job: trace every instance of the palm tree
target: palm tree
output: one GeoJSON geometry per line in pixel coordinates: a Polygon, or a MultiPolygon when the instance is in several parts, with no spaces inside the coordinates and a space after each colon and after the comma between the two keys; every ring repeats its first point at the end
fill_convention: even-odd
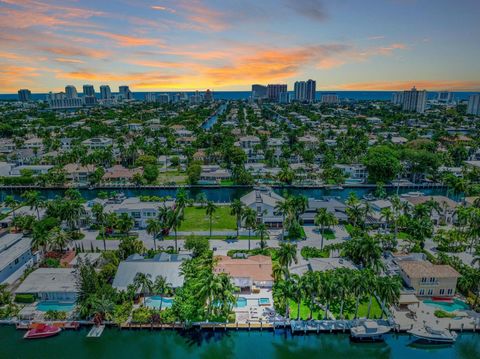
{"type": "Polygon", "coordinates": [[[208,217],[209,215],[209,223],[210,239],[212,236],[212,225],[213,215],[217,209],[217,207],[214,203],[213,201],[208,201],[206,207],[206,213],[208,217]]]}
{"type": "Polygon", "coordinates": [[[13,195],[8,195],[7,197],[6,195],[4,202],[5,206],[11,209],[12,211],[13,218],[15,218],[16,212],[15,212],[17,207],[19,204],[19,203],[15,198],[13,195]]]}
{"type": "Polygon", "coordinates": [[[154,243],[154,248],[155,252],[157,250],[156,241],[158,235],[163,229],[160,222],[158,220],[154,219],[148,219],[147,221],[147,225],[146,230],[149,235],[152,235],[154,243]]]}
{"type": "Polygon", "coordinates": [[[385,277],[377,277],[377,293],[379,297],[382,301],[382,309],[386,309],[386,306],[394,305],[397,304],[400,297],[402,286],[402,281],[400,277],[396,276],[391,277],[387,276],[385,277]]]}
{"type": "Polygon", "coordinates": [[[316,307],[316,303],[315,298],[317,294],[318,280],[318,272],[307,271],[301,278],[301,286],[304,293],[305,300],[304,300],[310,311],[309,316],[310,321],[313,316],[313,312],[316,307]]]}
{"type": "Polygon", "coordinates": [[[330,305],[334,298],[336,290],[337,290],[336,286],[336,282],[334,278],[333,272],[328,271],[326,272],[320,272],[320,279],[319,284],[320,288],[319,291],[321,294],[322,298],[326,303],[324,320],[328,319],[328,314],[330,307],[330,305]]]}
{"type": "Polygon", "coordinates": [[[44,202],[39,191],[37,191],[32,190],[24,193],[22,196],[25,200],[26,204],[29,205],[31,210],[35,210],[37,214],[37,220],[41,220],[40,219],[39,209],[44,206],[44,202]]]}
{"type": "Polygon", "coordinates": [[[302,286],[302,282],[300,276],[296,274],[294,274],[288,279],[291,283],[292,292],[291,293],[291,297],[297,304],[297,314],[296,319],[299,320],[300,318],[300,309],[303,297],[304,297],[304,291],[302,286]]]}
{"type": "Polygon", "coordinates": [[[95,222],[100,225],[104,223],[105,219],[104,207],[99,203],[94,203],[91,209],[92,213],[95,218],[95,222]]]}
{"type": "Polygon", "coordinates": [[[172,291],[172,287],[171,283],[167,282],[167,281],[166,277],[162,276],[157,276],[152,286],[152,293],[155,294],[162,296],[162,300],[161,300],[159,309],[161,312],[162,308],[163,300],[163,296],[171,292],[172,291]]]}
{"type": "Polygon", "coordinates": [[[49,232],[48,237],[48,243],[53,244],[51,245],[55,247],[61,252],[63,252],[63,248],[65,248],[70,243],[71,239],[71,238],[70,234],[62,230],[58,227],[55,227],[49,232]]]}
{"type": "Polygon", "coordinates": [[[80,200],[66,200],[62,207],[62,218],[66,221],[72,232],[78,231],[79,223],[80,219],[86,214],[86,210],[80,200]]]}
{"type": "Polygon", "coordinates": [[[359,305],[361,297],[365,294],[366,288],[366,283],[364,273],[367,271],[363,270],[359,271],[355,270],[354,272],[353,270],[353,275],[351,278],[351,287],[353,294],[355,297],[355,313],[354,318],[357,319],[358,317],[358,313],[359,305]]]}
{"type": "Polygon", "coordinates": [[[275,207],[274,211],[276,215],[281,215],[282,217],[282,241],[285,237],[285,225],[286,219],[291,210],[291,202],[286,200],[282,201],[279,201],[275,207]]]}
{"type": "Polygon", "coordinates": [[[167,216],[168,216],[168,227],[169,229],[173,229],[175,237],[175,251],[178,251],[178,242],[177,231],[180,226],[184,218],[183,215],[183,211],[179,211],[171,209],[170,209],[167,216]]]}
{"type": "Polygon", "coordinates": [[[284,279],[286,280],[281,280],[275,283],[275,294],[285,305],[285,314],[284,316],[286,320],[289,316],[289,302],[295,292],[295,287],[293,281],[289,279],[284,279]]]}
{"type": "Polygon", "coordinates": [[[259,235],[260,239],[260,248],[262,249],[266,248],[266,242],[265,238],[268,239],[269,237],[269,233],[265,224],[264,223],[260,223],[257,227],[255,232],[258,237],[259,235]]]}
{"type": "Polygon", "coordinates": [[[134,227],[135,223],[134,219],[126,213],[122,213],[118,219],[116,224],[118,229],[119,229],[120,233],[124,234],[125,236],[129,234],[130,230],[134,227]]]}
{"type": "Polygon", "coordinates": [[[321,249],[323,249],[324,241],[324,232],[326,226],[329,230],[329,227],[338,224],[338,221],[334,214],[330,212],[328,212],[326,208],[320,208],[315,216],[314,221],[317,226],[320,226],[321,236],[321,249]]]}
{"type": "Polygon", "coordinates": [[[288,243],[281,243],[277,253],[278,257],[278,261],[280,265],[284,270],[286,280],[289,276],[289,269],[288,271],[289,266],[293,263],[297,263],[297,249],[296,245],[288,243]]]}
{"type": "Polygon", "coordinates": [[[231,215],[233,215],[236,217],[237,231],[237,241],[239,238],[239,230],[241,225],[241,221],[243,216],[244,208],[244,204],[238,199],[234,199],[230,206],[231,210],[231,215]]]}
{"type": "Polygon", "coordinates": [[[45,254],[50,243],[49,240],[50,239],[47,234],[43,231],[40,231],[34,230],[32,234],[32,238],[31,245],[32,249],[37,249],[35,250],[42,249],[43,254],[44,252],[45,254]]]}
{"type": "Polygon", "coordinates": [[[369,295],[369,301],[367,313],[367,319],[369,319],[371,311],[372,304],[374,296],[374,295],[377,291],[379,283],[378,282],[376,277],[373,272],[369,271],[368,270],[365,274],[365,285],[369,295]]]}
{"type": "Polygon", "coordinates": [[[153,285],[151,278],[151,275],[148,273],[146,274],[144,273],[139,272],[135,275],[133,283],[137,291],[139,289],[144,298],[147,293],[151,293],[153,285]]]}
{"type": "Polygon", "coordinates": [[[91,308],[91,310],[94,314],[94,321],[96,325],[100,325],[103,321],[103,320],[107,320],[111,319],[115,309],[115,304],[108,296],[104,295],[100,297],[94,295],[88,300],[88,304],[91,308]]]}
{"type": "Polygon", "coordinates": [[[252,249],[251,248],[251,230],[255,229],[257,224],[257,213],[251,208],[247,207],[244,212],[243,214],[243,218],[245,225],[245,226],[248,230],[248,250],[252,249]]]}

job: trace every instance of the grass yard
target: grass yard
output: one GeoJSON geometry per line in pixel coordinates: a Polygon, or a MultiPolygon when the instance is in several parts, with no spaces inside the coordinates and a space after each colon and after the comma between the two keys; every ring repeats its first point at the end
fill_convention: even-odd
{"type": "Polygon", "coordinates": [[[336,238],[335,235],[334,231],[331,229],[325,229],[323,234],[324,238],[324,240],[334,240],[336,238]]]}
{"type": "MultiPolygon", "coordinates": [[[[206,209],[198,207],[187,207],[185,210],[185,218],[178,231],[190,232],[195,231],[209,231],[209,216],[206,215],[206,209]]],[[[235,217],[230,214],[230,208],[226,206],[219,206],[213,215],[212,222],[212,230],[236,230],[236,222],[235,217]]]]}
{"type": "Polygon", "coordinates": [[[403,232],[398,232],[397,234],[397,238],[400,239],[405,240],[409,239],[410,236],[407,233],[403,232]]]}
{"type": "MultiPolygon", "coordinates": [[[[310,311],[308,307],[302,302],[300,306],[300,319],[304,320],[308,320],[309,319],[310,311]]],[[[290,311],[290,318],[295,319],[297,318],[297,313],[298,307],[296,302],[292,300],[289,301],[290,311]]],[[[313,319],[324,319],[324,311],[320,310],[317,310],[313,311],[313,319]]],[[[279,313],[283,315],[285,313],[279,313]]]]}
{"type": "Polygon", "coordinates": [[[158,183],[161,184],[173,183],[174,182],[177,184],[186,184],[187,176],[182,172],[176,170],[174,171],[160,172],[158,179],[158,183]]]}

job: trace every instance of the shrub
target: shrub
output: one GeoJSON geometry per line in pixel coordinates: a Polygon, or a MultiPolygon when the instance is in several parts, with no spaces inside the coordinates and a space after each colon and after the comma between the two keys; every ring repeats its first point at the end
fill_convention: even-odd
{"type": "Polygon", "coordinates": [[[456,316],[455,314],[446,312],[447,311],[439,310],[435,310],[434,315],[438,318],[455,318],[456,316]]]}
{"type": "Polygon", "coordinates": [[[44,318],[47,320],[65,320],[67,317],[67,313],[63,311],[50,310],[45,313],[44,318]]]}
{"type": "Polygon", "coordinates": [[[35,302],[36,297],[32,294],[16,294],[15,298],[15,302],[20,303],[31,303],[35,302]]]}
{"type": "Polygon", "coordinates": [[[330,253],[329,254],[329,250],[325,248],[322,250],[319,249],[314,247],[310,247],[306,246],[301,249],[301,254],[304,259],[315,258],[328,258],[330,253]]]}

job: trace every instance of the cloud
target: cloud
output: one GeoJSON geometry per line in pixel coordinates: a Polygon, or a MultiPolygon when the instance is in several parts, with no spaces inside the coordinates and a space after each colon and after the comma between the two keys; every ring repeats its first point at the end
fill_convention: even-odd
{"type": "Polygon", "coordinates": [[[150,7],[152,8],[151,9],[160,11],[164,11],[172,13],[174,13],[177,11],[174,9],[158,5],[154,5],[150,7]]]}
{"type": "Polygon", "coordinates": [[[58,57],[54,59],[56,60],[55,61],[62,63],[80,64],[82,64],[85,62],[83,61],[78,59],[68,58],[64,58],[58,57]]]}
{"type": "Polygon", "coordinates": [[[394,91],[410,89],[415,86],[419,89],[424,89],[436,91],[440,90],[463,91],[476,91],[480,90],[480,81],[461,81],[439,80],[411,80],[409,81],[390,81],[368,82],[360,82],[343,84],[336,86],[331,86],[338,89],[347,90],[351,90],[394,91]]]}
{"type": "Polygon", "coordinates": [[[328,15],[325,9],[324,5],[323,0],[284,0],[286,6],[301,15],[312,20],[317,21],[324,21],[328,19],[328,15]]]}
{"type": "Polygon", "coordinates": [[[0,62],[0,74],[1,92],[17,92],[20,83],[23,85],[35,85],[34,79],[39,76],[39,69],[35,67],[30,66],[26,66],[14,65],[0,62]]]}
{"type": "Polygon", "coordinates": [[[85,33],[101,36],[112,40],[116,42],[120,46],[128,47],[143,46],[161,46],[162,42],[158,39],[151,38],[117,34],[104,31],[86,31],[85,33]]]}

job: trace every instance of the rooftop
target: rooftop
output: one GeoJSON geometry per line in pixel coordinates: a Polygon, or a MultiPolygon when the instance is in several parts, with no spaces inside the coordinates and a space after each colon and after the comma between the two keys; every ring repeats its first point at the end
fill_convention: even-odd
{"type": "Polygon", "coordinates": [[[400,261],[398,264],[402,271],[410,278],[434,277],[439,278],[456,278],[461,277],[459,273],[449,265],[435,265],[427,261],[400,261]]]}
{"type": "Polygon", "coordinates": [[[29,293],[34,294],[44,292],[64,292],[75,293],[77,292],[76,283],[75,269],[71,268],[39,268],[30,274],[17,289],[14,293],[29,293]]]}
{"type": "Polygon", "coordinates": [[[250,278],[257,281],[269,281],[273,280],[272,273],[272,261],[270,257],[261,255],[254,255],[256,256],[251,256],[245,259],[234,259],[227,256],[216,256],[219,260],[215,269],[215,273],[226,273],[235,278],[250,278]]]}

